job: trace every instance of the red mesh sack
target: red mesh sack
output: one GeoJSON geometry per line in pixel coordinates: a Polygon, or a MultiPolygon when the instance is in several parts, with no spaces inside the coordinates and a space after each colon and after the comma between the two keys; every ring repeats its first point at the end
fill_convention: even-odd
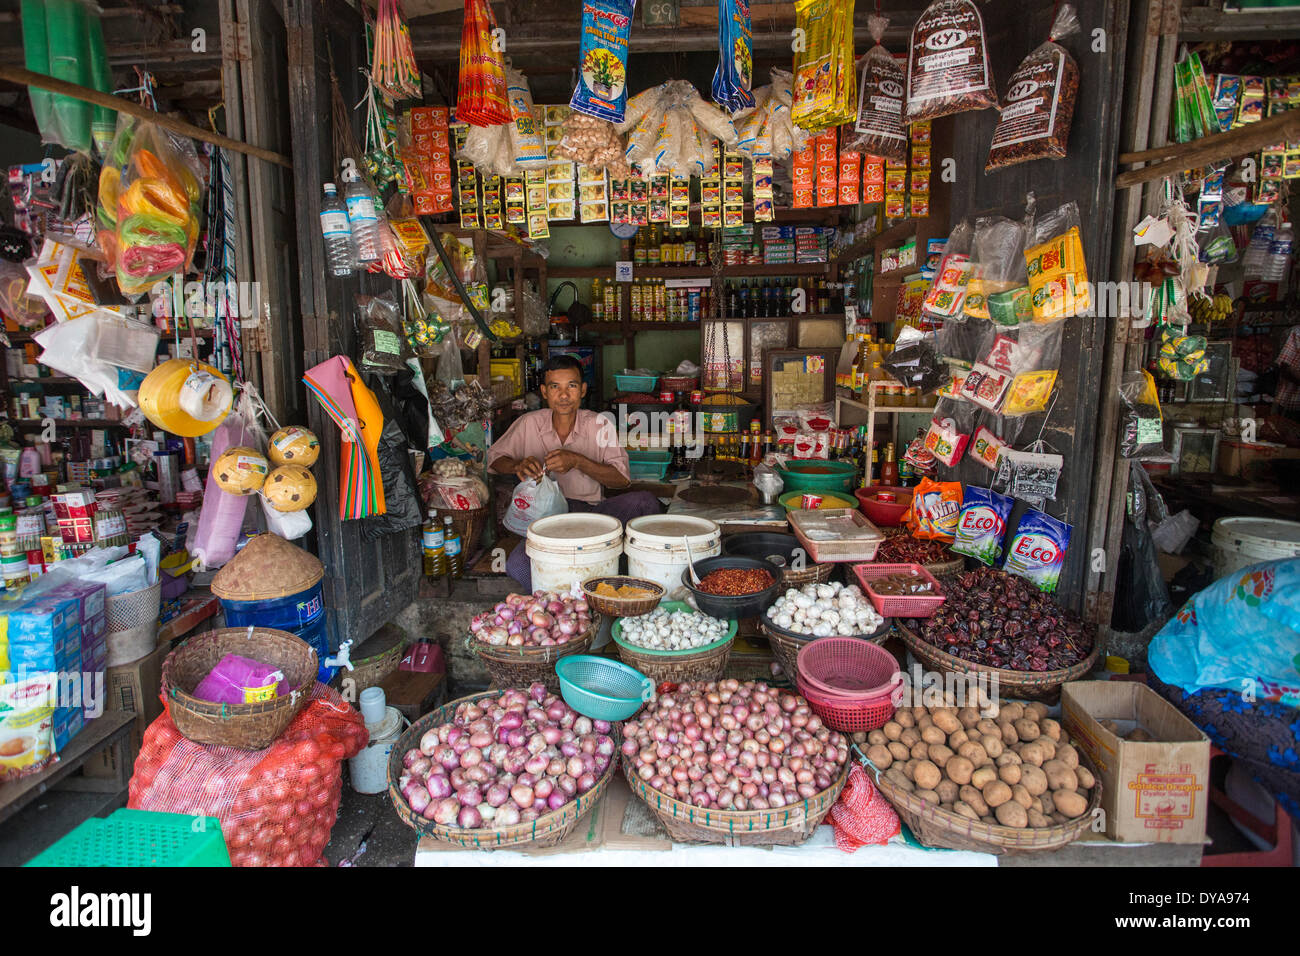
{"type": "Polygon", "coordinates": [[[886,843],[901,832],[901,823],[897,813],[872,782],[868,774],[860,764],[854,764],[839,798],[830,811],[836,844],[843,851],[850,853],[867,844],[880,845],[886,843]]]}
{"type": "Polygon", "coordinates": [[[334,690],[317,682],[306,705],[281,736],[267,749],[256,751],[194,743],[180,734],[166,711],[147,728],[129,787],[129,808],[218,818],[234,866],[296,866],[323,865],[322,855],[337,815],[342,786],[341,762],[357,754],[369,741],[361,715],[334,690]]]}

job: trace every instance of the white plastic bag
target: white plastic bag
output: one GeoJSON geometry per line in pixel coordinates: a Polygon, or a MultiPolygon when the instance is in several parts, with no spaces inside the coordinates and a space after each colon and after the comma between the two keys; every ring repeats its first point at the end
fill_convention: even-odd
{"type": "Polygon", "coordinates": [[[282,512],[272,507],[265,497],[258,495],[268,530],[289,541],[302,537],[313,528],[309,510],[303,510],[291,512],[282,512]]]}
{"type": "Polygon", "coordinates": [[[506,528],[516,534],[526,535],[528,527],[535,520],[557,514],[568,513],[567,502],[557,483],[547,475],[540,480],[528,479],[517,485],[512,494],[511,503],[503,522],[506,528]]]}

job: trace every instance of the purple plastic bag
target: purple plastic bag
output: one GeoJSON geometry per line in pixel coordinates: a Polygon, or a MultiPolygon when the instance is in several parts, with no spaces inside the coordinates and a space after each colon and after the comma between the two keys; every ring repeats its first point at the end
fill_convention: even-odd
{"type": "Polygon", "coordinates": [[[234,654],[227,654],[204,678],[195,689],[194,696],[200,699],[230,704],[242,704],[274,699],[289,693],[289,688],[282,673],[274,668],[249,658],[234,654]]]}

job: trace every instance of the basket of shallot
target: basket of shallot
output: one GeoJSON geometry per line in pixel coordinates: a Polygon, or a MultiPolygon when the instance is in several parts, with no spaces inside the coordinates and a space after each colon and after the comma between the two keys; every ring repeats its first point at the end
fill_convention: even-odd
{"type": "Polygon", "coordinates": [[[467,645],[483,662],[497,687],[526,686],[536,681],[543,682],[552,693],[559,693],[559,684],[554,665],[562,656],[585,653],[589,648],[600,624],[600,618],[582,594],[549,592],[539,590],[530,595],[512,594],[489,610],[476,615],[471,621],[467,645]]]}
{"type": "Polygon", "coordinates": [[[603,796],[618,764],[617,725],[580,715],[538,681],[527,688],[479,693],[448,703],[415,722],[394,744],[388,763],[389,797],[399,817],[413,829],[440,841],[464,847],[488,849],[554,845],[562,841],[603,796]]]}
{"type": "Polygon", "coordinates": [[[716,682],[683,683],[651,700],[636,719],[622,724],[623,769],[632,791],[647,804],[675,841],[741,845],[796,845],[808,839],[833,806],[847,778],[850,741],[824,725],[802,697],[761,683],[727,679],[716,682]]]}

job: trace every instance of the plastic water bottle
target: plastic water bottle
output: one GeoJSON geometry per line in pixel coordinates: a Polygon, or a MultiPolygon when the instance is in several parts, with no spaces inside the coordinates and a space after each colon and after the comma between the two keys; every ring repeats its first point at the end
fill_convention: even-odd
{"type": "Polygon", "coordinates": [[[364,264],[376,261],[381,258],[377,216],[375,200],[363,180],[358,177],[345,185],[345,196],[347,213],[359,263],[364,264]]]}
{"type": "Polygon", "coordinates": [[[1248,279],[1262,277],[1268,256],[1275,229],[1276,222],[1271,209],[1258,221],[1253,231],[1246,251],[1242,259],[1243,276],[1248,279]]]}
{"type": "Polygon", "coordinates": [[[342,277],[351,275],[355,269],[357,261],[347,209],[342,199],[338,196],[335,184],[327,182],[324,186],[324,198],[321,209],[320,218],[329,271],[332,276],[342,277]]]}
{"type": "Polygon", "coordinates": [[[1291,222],[1283,222],[1279,229],[1275,230],[1263,271],[1263,278],[1267,283],[1282,283],[1289,274],[1294,236],[1291,222]]]}

